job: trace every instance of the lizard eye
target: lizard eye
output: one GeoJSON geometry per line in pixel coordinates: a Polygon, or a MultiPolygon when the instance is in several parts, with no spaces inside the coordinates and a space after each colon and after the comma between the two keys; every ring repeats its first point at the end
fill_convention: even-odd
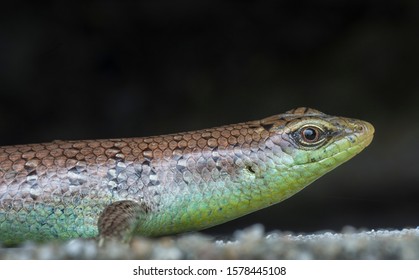
{"type": "Polygon", "coordinates": [[[326,140],[325,133],[320,127],[315,126],[311,125],[306,125],[308,126],[304,126],[298,130],[297,134],[298,136],[296,137],[298,141],[301,145],[308,146],[314,146],[318,145],[322,143],[326,140]]]}
{"type": "Polygon", "coordinates": [[[301,133],[302,140],[309,143],[313,143],[317,141],[318,141],[320,134],[319,129],[315,127],[306,127],[302,129],[300,133],[301,133]]]}

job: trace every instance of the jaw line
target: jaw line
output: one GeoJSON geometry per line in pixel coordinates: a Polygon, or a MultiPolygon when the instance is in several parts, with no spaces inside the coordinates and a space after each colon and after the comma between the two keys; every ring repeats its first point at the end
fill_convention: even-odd
{"type": "Polygon", "coordinates": [[[309,162],[297,164],[295,164],[292,166],[290,167],[296,166],[300,167],[301,166],[308,166],[314,164],[321,164],[328,160],[329,160],[332,158],[334,158],[353,149],[355,149],[361,146],[363,146],[363,148],[357,152],[352,155],[351,157],[335,166],[336,167],[341,164],[347,161],[353,157],[358,154],[371,143],[373,136],[372,134],[370,137],[367,137],[363,139],[356,145],[351,146],[332,155],[332,156],[322,159],[319,161],[313,162],[309,162]],[[366,145],[363,145],[367,142],[370,142],[366,145]]]}

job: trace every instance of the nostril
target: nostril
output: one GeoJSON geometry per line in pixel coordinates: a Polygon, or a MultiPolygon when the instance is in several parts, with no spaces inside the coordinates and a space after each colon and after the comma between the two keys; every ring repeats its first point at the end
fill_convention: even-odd
{"type": "Polygon", "coordinates": [[[357,125],[356,129],[357,129],[358,132],[363,132],[364,130],[364,126],[362,125],[357,125]]]}

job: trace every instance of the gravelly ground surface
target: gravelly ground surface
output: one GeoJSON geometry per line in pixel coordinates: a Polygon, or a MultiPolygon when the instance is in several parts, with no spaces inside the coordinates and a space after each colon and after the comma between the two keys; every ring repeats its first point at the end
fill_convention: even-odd
{"type": "Polygon", "coordinates": [[[229,239],[221,240],[198,233],[194,233],[172,237],[167,237],[152,239],[138,237],[133,240],[130,245],[110,241],[100,248],[95,240],[85,240],[79,239],[63,242],[53,242],[41,244],[27,243],[23,244],[19,247],[10,248],[0,247],[0,259],[419,259],[419,229],[357,231],[350,227],[343,229],[341,234],[329,232],[299,235],[277,231],[267,233],[261,225],[255,225],[243,230],[238,230],[229,239]]]}

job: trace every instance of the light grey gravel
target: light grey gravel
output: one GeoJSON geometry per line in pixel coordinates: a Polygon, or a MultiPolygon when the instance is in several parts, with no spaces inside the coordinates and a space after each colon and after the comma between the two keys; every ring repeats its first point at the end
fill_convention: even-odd
{"type": "Polygon", "coordinates": [[[100,248],[95,240],[76,239],[64,242],[57,241],[40,244],[29,242],[25,243],[18,247],[8,248],[0,246],[0,259],[321,259],[419,259],[419,228],[414,229],[361,231],[350,227],[345,227],[341,233],[326,232],[309,234],[296,234],[278,231],[266,233],[262,225],[256,225],[236,232],[231,237],[224,240],[218,240],[210,236],[197,233],[151,239],[137,236],[130,244],[122,244],[118,242],[107,242],[100,248]]]}

